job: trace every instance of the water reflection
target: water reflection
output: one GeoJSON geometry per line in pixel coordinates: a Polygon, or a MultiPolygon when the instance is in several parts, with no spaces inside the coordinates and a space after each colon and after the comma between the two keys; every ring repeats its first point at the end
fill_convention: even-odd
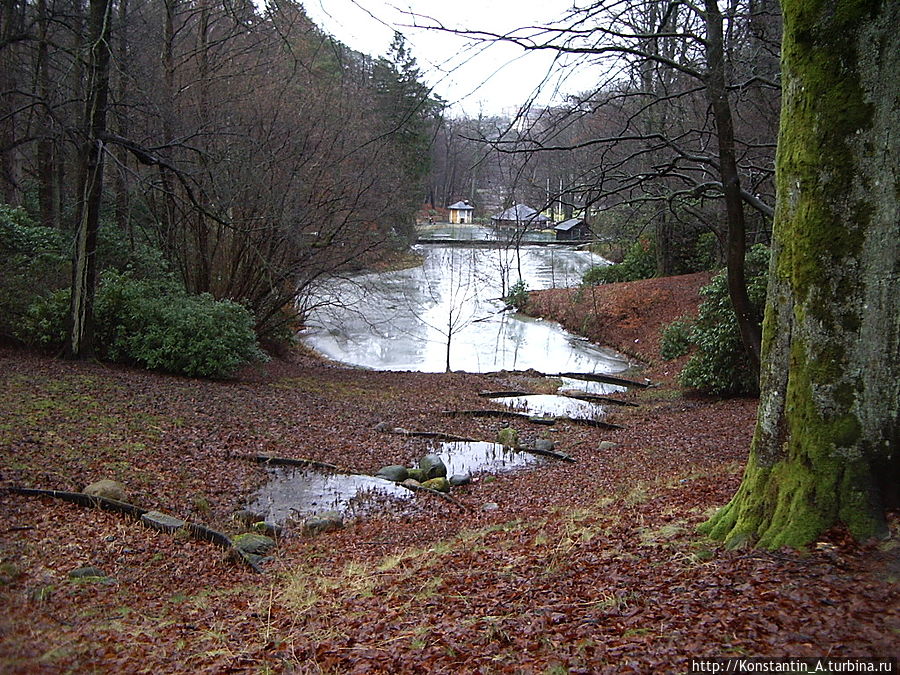
{"type": "Polygon", "coordinates": [[[597,347],[564,331],[556,324],[505,311],[502,297],[519,274],[531,290],[577,285],[586,269],[603,260],[586,252],[551,246],[524,246],[519,249],[477,249],[427,245],[417,248],[424,256],[423,267],[381,274],[369,274],[336,281],[323,290],[322,304],[311,313],[303,340],[326,357],[345,363],[383,370],[411,370],[438,372],[447,369],[448,353],[450,369],[475,371],[539,369],[543,371],[620,372],[628,367],[627,361],[613,351],[597,347]]]}
{"type": "Polygon", "coordinates": [[[544,461],[542,457],[511,449],[496,443],[495,442],[443,442],[436,451],[448,468],[448,475],[484,472],[502,472],[532,466],[544,461]]]}
{"type": "Polygon", "coordinates": [[[328,473],[315,469],[288,467],[269,467],[270,481],[257,492],[254,501],[247,507],[270,523],[280,524],[290,517],[298,518],[328,511],[346,512],[353,507],[374,499],[395,498],[408,499],[411,495],[409,490],[389,481],[365,475],[328,473]]]}
{"type": "Polygon", "coordinates": [[[590,402],[556,395],[527,395],[523,396],[499,397],[491,399],[515,410],[538,416],[568,417],[574,419],[600,420],[605,412],[601,406],[590,402]]]}
{"type": "MultiPolygon", "coordinates": [[[[299,519],[329,511],[347,512],[352,511],[364,512],[388,499],[410,499],[414,493],[406,488],[387,480],[367,475],[333,473],[313,468],[272,466],[267,469],[270,479],[255,495],[248,509],[261,516],[267,523],[282,524],[289,518],[299,519]]],[[[448,475],[485,472],[502,472],[532,466],[543,462],[545,458],[512,450],[496,443],[474,442],[443,442],[432,449],[446,463],[448,475]]]]}

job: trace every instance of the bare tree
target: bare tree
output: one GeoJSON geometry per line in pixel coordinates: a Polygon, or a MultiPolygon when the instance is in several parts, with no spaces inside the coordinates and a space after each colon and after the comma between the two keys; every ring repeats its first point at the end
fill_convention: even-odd
{"type": "MultiPolygon", "coordinates": [[[[574,99],[564,115],[554,111],[524,110],[517,124],[528,128],[528,133],[496,145],[503,151],[525,155],[530,162],[540,162],[542,154],[561,152],[581,153],[578,169],[559,192],[576,193],[583,208],[608,208],[615,205],[650,206],[664,243],[669,234],[664,209],[690,212],[714,200],[721,200],[727,225],[725,241],[730,293],[747,352],[758,365],[759,329],[752,318],[743,277],[744,250],[746,245],[746,207],[771,218],[772,206],[759,189],[772,181],[775,118],[770,115],[760,124],[760,98],[778,98],[777,72],[771,72],[771,59],[763,69],[753,55],[759,43],[774,44],[779,36],[758,31],[761,12],[773,12],[772,4],[732,1],[723,12],[713,0],[700,7],[676,0],[662,4],[653,0],[600,0],[574,9],[553,25],[525,27],[505,34],[452,30],[473,40],[512,42],[527,51],[553,51],[559,59],[574,59],[598,72],[598,88],[574,99]],[[749,112],[736,113],[747,100],[749,112]]],[[[442,25],[425,21],[429,28],[448,31],[442,25]]]]}
{"type": "Polygon", "coordinates": [[[103,189],[104,139],[106,134],[109,87],[110,35],[112,16],[112,3],[108,0],[90,0],[86,46],[89,54],[87,73],[86,103],[84,117],[84,144],[82,165],[79,173],[80,195],[77,206],[77,224],[72,270],[72,289],[69,316],[69,340],[66,351],[72,358],[89,358],[94,356],[93,331],[93,305],[97,270],[96,251],[103,189]]]}

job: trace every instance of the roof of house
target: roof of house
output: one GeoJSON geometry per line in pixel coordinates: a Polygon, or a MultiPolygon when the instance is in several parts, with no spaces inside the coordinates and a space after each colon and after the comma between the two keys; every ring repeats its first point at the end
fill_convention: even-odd
{"type": "Polygon", "coordinates": [[[473,210],[474,208],[473,206],[464,201],[459,201],[455,203],[450,205],[447,209],[460,210],[473,210]]]}
{"type": "Polygon", "coordinates": [[[582,224],[585,222],[583,218],[574,218],[566,220],[560,223],[555,226],[555,230],[560,231],[568,231],[580,224],[582,224]]]}
{"type": "Polygon", "coordinates": [[[549,218],[539,213],[535,209],[523,204],[517,204],[499,214],[492,216],[492,220],[515,221],[544,222],[549,220],[549,218]]]}

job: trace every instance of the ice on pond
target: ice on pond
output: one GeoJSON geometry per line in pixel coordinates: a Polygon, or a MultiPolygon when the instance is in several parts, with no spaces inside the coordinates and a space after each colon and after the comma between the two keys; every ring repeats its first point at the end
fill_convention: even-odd
{"type": "Polygon", "coordinates": [[[330,359],[349,364],[382,370],[444,371],[448,365],[453,370],[480,371],[542,369],[550,362],[558,372],[619,373],[631,367],[627,359],[612,350],[598,347],[563,330],[560,325],[508,311],[502,298],[520,275],[530,290],[579,285],[584,271],[605,261],[587,252],[555,247],[522,246],[517,252],[504,249],[489,250],[431,246],[420,249],[425,261],[422,267],[383,273],[360,274],[348,279],[336,279],[319,289],[302,335],[304,342],[330,359]]]}

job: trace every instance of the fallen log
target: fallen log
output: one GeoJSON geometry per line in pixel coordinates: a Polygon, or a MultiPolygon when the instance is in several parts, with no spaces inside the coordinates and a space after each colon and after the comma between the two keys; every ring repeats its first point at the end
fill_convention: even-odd
{"type": "Polygon", "coordinates": [[[606,422],[591,419],[563,416],[550,417],[512,411],[496,410],[461,410],[457,411],[445,410],[442,414],[453,416],[489,417],[510,418],[521,419],[536,424],[552,425],[561,420],[576,424],[608,429],[621,429],[621,426],[606,422]]]}
{"type": "Polygon", "coordinates": [[[520,446],[513,449],[517,451],[526,452],[532,454],[549,457],[555,459],[572,463],[577,462],[573,457],[567,454],[552,450],[541,449],[529,446],[520,446]]]}
{"type": "MultiPolygon", "coordinates": [[[[93,496],[82,493],[47,489],[15,487],[9,487],[5,489],[11,493],[32,496],[44,496],[54,498],[88,508],[98,508],[115,513],[125,514],[144,524],[141,516],[151,511],[132,504],[100,496],[93,496]]],[[[208,541],[226,550],[257,573],[263,573],[262,569],[235,546],[226,535],[202,525],[195,523],[186,522],[183,528],[195,539],[208,541]]]]}
{"type": "Polygon", "coordinates": [[[519,397],[533,395],[531,392],[514,390],[504,391],[483,391],[478,393],[477,396],[483,398],[519,397]]]}
{"type": "MultiPolygon", "coordinates": [[[[531,421],[539,416],[508,410],[478,409],[476,410],[445,410],[441,413],[452,417],[458,416],[479,417],[516,418],[531,421]]],[[[537,422],[546,424],[555,422],[557,418],[553,417],[544,417],[542,422],[537,422]]]]}
{"type": "Polygon", "coordinates": [[[420,485],[415,485],[403,483],[396,483],[399,485],[413,491],[420,491],[436,495],[443,499],[452,503],[463,510],[471,510],[471,508],[450,495],[440,491],[420,485]]]}
{"type": "Polygon", "coordinates": [[[333,464],[321,461],[302,458],[287,458],[264,454],[258,454],[256,455],[242,455],[243,458],[263,464],[282,466],[289,466],[318,468],[333,471],[339,473],[357,473],[333,464]]]}
{"type": "Polygon", "coordinates": [[[599,382],[627,387],[649,388],[656,385],[648,380],[642,381],[638,381],[600,373],[577,373],[573,372],[553,373],[546,373],[532,369],[521,371],[514,370],[508,371],[498,371],[483,373],[481,375],[494,376],[525,375],[533,377],[554,378],[567,378],[599,382]]]}
{"type": "Polygon", "coordinates": [[[548,374],[544,374],[545,377],[566,378],[605,383],[628,387],[647,388],[654,385],[649,381],[637,381],[604,374],[564,372],[566,373],[548,374]]]}
{"type": "MultiPolygon", "coordinates": [[[[555,395],[589,402],[606,403],[616,405],[637,407],[636,403],[606,396],[577,391],[564,391],[558,391],[555,395]]],[[[483,391],[478,393],[477,396],[491,399],[509,397],[521,397],[539,395],[531,392],[511,390],[509,391],[483,391]]]]}
{"type": "Polygon", "coordinates": [[[418,431],[408,430],[401,428],[396,428],[388,431],[386,433],[415,437],[432,438],[430,439],[458,442],[476,442],[478,440],[446,433],[431,431],[418,431]]]}
{"type": "Polygon", "coordinates": [[[638,407],[638,404],[633,402],[600,395],[583,392],[560,392],[559,395],[578,400],[582,400],[590,402],[604,403],[622,406],[638,407]]]}

